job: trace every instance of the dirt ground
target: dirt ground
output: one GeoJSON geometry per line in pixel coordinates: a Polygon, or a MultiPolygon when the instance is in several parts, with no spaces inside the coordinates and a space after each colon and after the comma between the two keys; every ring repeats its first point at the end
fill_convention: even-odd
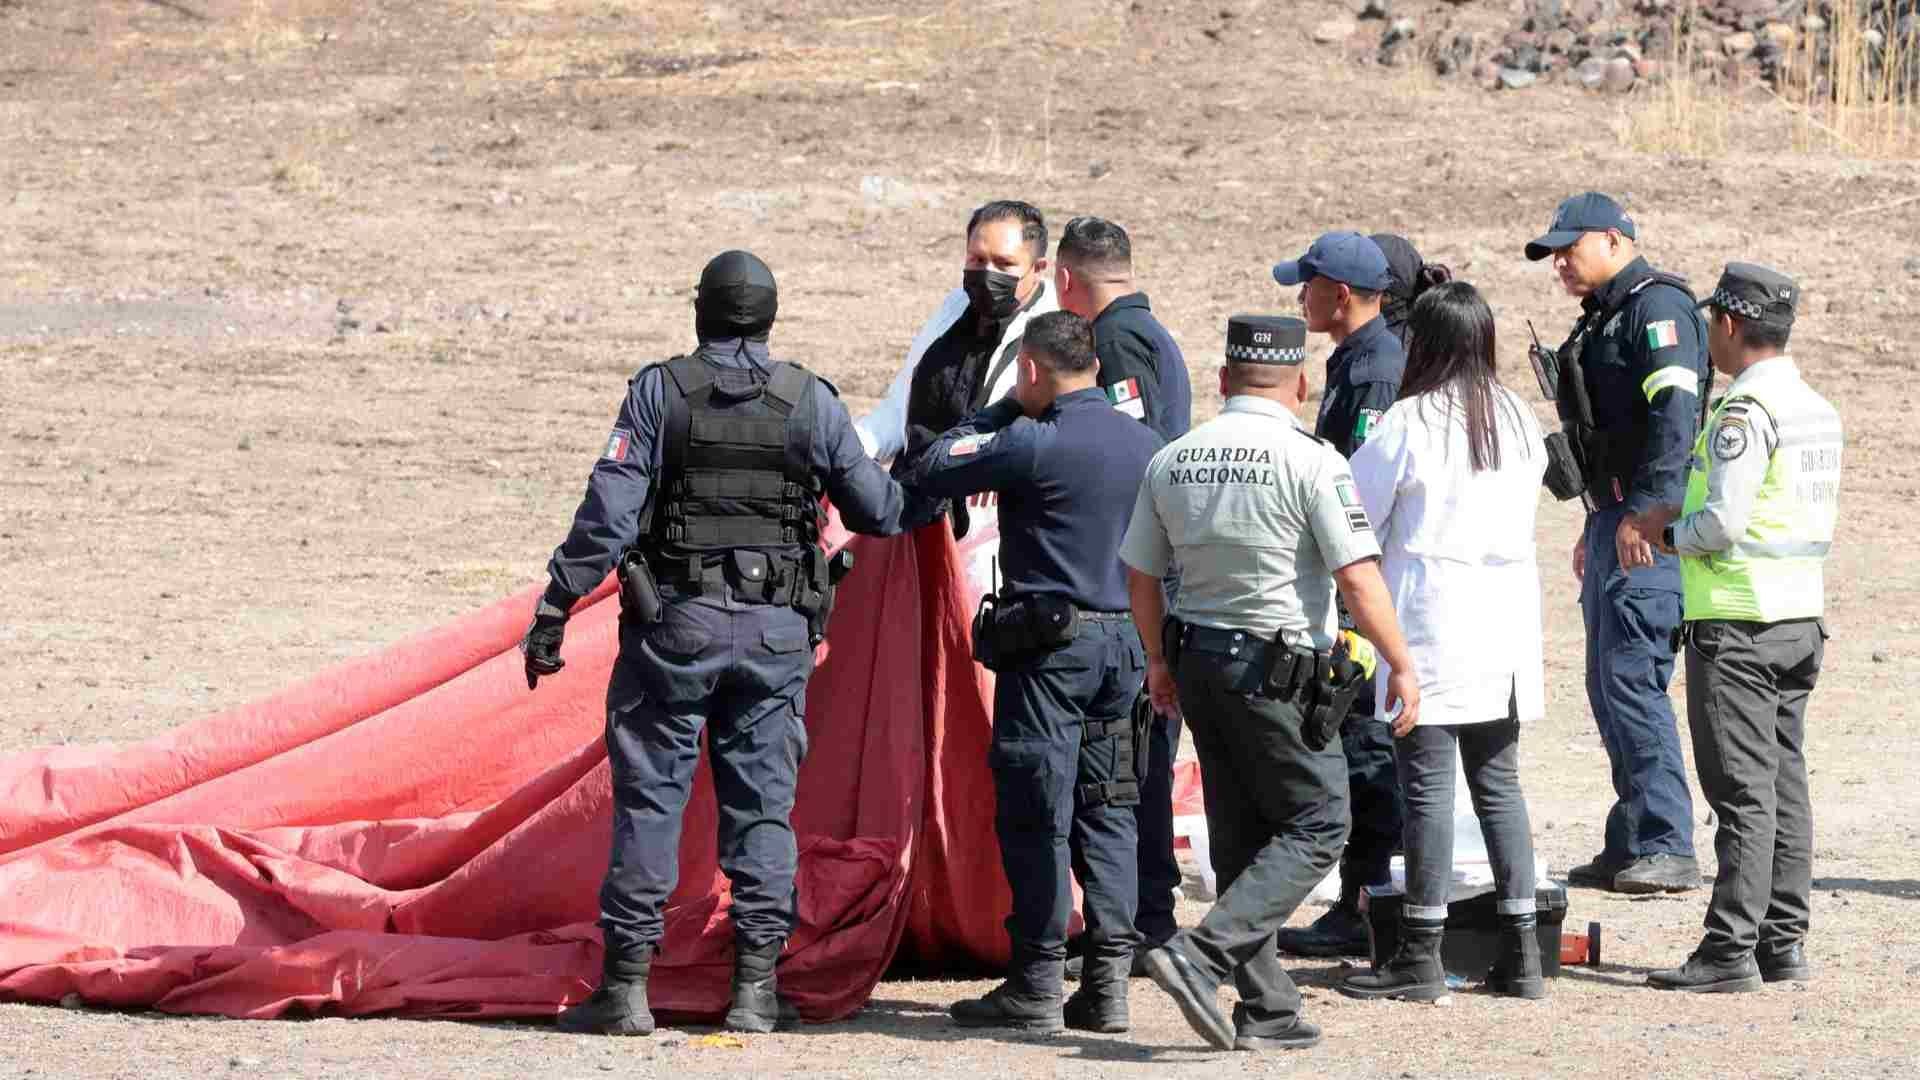
{"type": "MultiPolygon", "coordinates": [[[[632,1042],[561,1038],[542,1025],[327,1020],[259,1023],[0,1005],[0,1076],[811,1074],[1527,1076],[1908,1076],[1920,1065],[1911,995],[1920,971],[1920,758],[1909,750],[1920,633],[1912,543],[1897,541],[1920,486],[1913,383],[1920,261],[1920,165],[1777,154],[1779,125],[1760,103],[1738,118],[1737,153],[1707,161],[1623,150],[1627,102],[1557,87],[1501,96],[1412,72],[1360,67],[1306,31],[1347,8],[1314,0],[1063,4],[732,0],[0,0],[0,653],[0,749],[151,736],[476,607],[536,578],[563,531],[629,373],[691,341],[690,286],[706,257],[750,245],[782,278],[776,350],[834,378],[857,413],[884,388],[919,320],[958,279],[964,214],[991,196],[1035,200],[1053,220],[1099,212],[1132,230],[1143,285],[1187,354],[1205,417],[1227,314],[1293,309],[1266,269],[1329,227],[1400,230],[1494,300],[1510,382],[1533,394],[1522,351],[1528,319],[1557,341],[1573,311],[1548,272],[1518,255],[1564,194],[1595,186],[1625,197],[1655,262],[1708,282],[1727,258],[1765,260],[1800,276],[1806,295],[1794,353],[1848,423],[1847,512],[1828,578],[1833,640],[1808,722],[1818,827],[1812,985],[1732,998],[1666,996],[1641,988],[1646,970],[1680,960],[1697,938],[1705,894],[1637,901],[1575,891],[1570,923],[1604,922],[1608,964],[1567,973],[1544,1005],[1456,994],[1451,1008],[1347,1002],[1323,963],[1299,969],[1324,1046],[1275,1057],[1208,1053],[1150,983],[1136,983],[1130,1037],[962,1038],[942,1010],[986,983],[888,981],[851,1021],[714,1049],[685,1032],[632,1042]]],[[[1538,843],[1556,871],[1593,854],[1608,793],[1606,762],[1581,692],[1581,630],[1566,558],[1578,514],[1550,501],[1541,510],[1551,713],[1522,746],[1538,843]]],[[[1711,831],[1701,802],[1697,838],[1710,870],[1711,831]]],[[[1454,5],[1412,4],[1428,20],[1454,5]]]]}

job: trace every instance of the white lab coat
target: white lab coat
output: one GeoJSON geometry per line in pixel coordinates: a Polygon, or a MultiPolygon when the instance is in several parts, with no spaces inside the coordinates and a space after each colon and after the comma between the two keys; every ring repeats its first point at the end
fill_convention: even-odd
{"type": "MultiPolygon", "coordinates": [[[[1358,491],[1381,544],[1383,576],[1420,676],[1423,724],[1457,725],[1506,719],[1512,694],[1522,723],[1545,715],[1541,586],[1535,548],[1535,521],[1546,457],[1538,425],[1525,401],[1501,387],[1496,402],[1501,454],[1500,468],[1472,472],[1464,414],[1443,390],[1397,402],[1386,411],[1350,462],[1358,491]]],[[[1376,682],[1377,716],[1385,718],[1385,670],[1376,682]]]]}
{"type": "MultiPolygon", "coordinates": [[[[941,305],[913,338],[903,366],[876,407],[854,423],[856,431],[870,457],[883,462],[904,451],[909,396],[913,375],[928,347],[969,311],[965,289],[956,288],[943,299],[941,305]]],[[[994,590],[999,542],[997,497],[989,493],[968,498],[969,532],[959,545],[970,589],[975,598],[994,590]]],[[[1020,337],[1029,318],[1059,309],[1050,283],[1042,282],[1040,297],[1028,308],[1010,321],[995,352],[995,363],[1008,342],[1020,337]]],[[[1017,364],[1008,363],[989,388],[985,401],[994,402],[1010,392],[1018,379],[1017,364]]]]}

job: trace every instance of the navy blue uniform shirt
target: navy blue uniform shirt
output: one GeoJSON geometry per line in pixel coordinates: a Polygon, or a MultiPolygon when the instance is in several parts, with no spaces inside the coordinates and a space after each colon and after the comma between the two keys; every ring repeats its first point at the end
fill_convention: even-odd
{"type": "Polygon", "coordinates": [[[1618,487],[1599,503],[1622,502],[1628,512],[1640,512],[1661,504],[1680,504],[1684,496],[1692,446],[1698,432],[1702,402],[1710,384],[1704,323],[1688,295],[1675,287],[1655,283],[1633,291],[1655,272],[1643,258],[1637,258],[1600,289],[1581,301],[1588,315],[1615,309],[1605,322],[1587,332],[1581,346],[1581,360],[1596,428],[1631,443],[1608,469],[1602,464],[1600,482],[1618,487]]]}
{"type": "Polygon", "coordinates": [[[1125,569],[1118,554],[1148,462],[1164,442],[1152,429],[1114,409],[1103,390],[1096,387],[1061,394],[1038,419],[1025,417],[1015,399],[1005,397],[941,436],[905,470],[902,480],[916,496],[953,499],[991,490],[1000,494],[1000,563],[1008,595],[1061,594],[1081,609],[1114,612],[1130,608],[1125,569]]]}
{"type": "Polygon", "coordinates": [[[1365,441],[1374,423],[1397,400],[1407,361],[1402,343],[1383,317],[1376,317],[1359,327],[1338,345],[1329,359],[1327,379],[1314,430],[1315,436],[1334,445],[1344,457],[1350,458],[1365,441]]]}
{"type": "MultiPolygon", "coordinates": [[[[564,608],[599,585],[611,571],[621,554],[639,539],[641,513],[662,467],[663,450],[659,436],[667,408],[666,374],[662,365],[650,365],[630,380],[627,393],[601,458],[596,462],[570,532],[550,560],[547,599],[564,608]]],[[[846,409],[829,382],[820,379],[813,400],[812,465],[848,529],[870,535],[888,535],[900,531],[904,491],[865,453],[846,409]]],[[[772,363],[765,342],[724,338],[702,342],[693,355],[719,368],[746,371],[772,363]]]]}
{"type": "Polygon", "coordinates": [[[1140,291],[1112,300],[1092,322],[1099,362],[1099,385],[1106,389],[1115,408],[1148,424],[1167,442],[1187,433],[1191,424],[1191,386],[1183,355],[1171,336],[1151,312],[1148,296],[1140,291]]]}

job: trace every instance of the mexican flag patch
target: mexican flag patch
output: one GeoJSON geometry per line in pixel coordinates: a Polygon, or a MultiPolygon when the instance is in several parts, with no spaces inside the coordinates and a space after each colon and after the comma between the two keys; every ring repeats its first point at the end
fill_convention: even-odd
{"type": "Polygon", "coordinates": [[[1676,346],[1678,342],[1676,325],[1673,320],[1661,320],[1649,324],[1646,332],[1650,349],[1656,350],[1676,346]]]}
{"type": "Polygon", "coordinates": [[[1145,406],[1137,378],[1129,378],[1105,387],[1106,394],[1115,409],[1135,419],[1145,420],[1145,406]]]}

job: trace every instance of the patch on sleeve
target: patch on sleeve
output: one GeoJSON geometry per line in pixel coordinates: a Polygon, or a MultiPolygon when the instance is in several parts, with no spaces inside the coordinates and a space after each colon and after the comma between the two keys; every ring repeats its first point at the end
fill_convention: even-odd
{"type": "Polygon", "coordinates": [[[1678,346],[1677,326],[1675,320],[1660,320],[1648,324],[1646,331],[1649,349],[1656,350],[1678,346]]]}
{"type": "Polygon", "coordinates": [[[1367,409],[1359,409],[1352,437],[1357,441],[1364,441],[1369,435],[1383,414],[1383,410],[1367,409]]]}
{"type": "Polygon", "coordinates": [[[1350,531],[1355,532],[1371,532],[1371,524],[1363,508],[1353,507],[1345,511],[1350,531]]]}
{"type": "Polygon", "coordinates": [[[948,457],[962,457],[974,455],[986,447],[993,439],[995,435],[991,433],[967,436],[955,441],[948,448],[948,457]]]}
{"type": "Polygon", "coordinates": [[[1144,400],[1137,378],[1129,378],[1104,387],[1108,399],[1117,411],[1136,419],[1145,420],[1144,400]]]}
{"type": "Polygon", "coordinates": [[[610,434],[603,452],[602,460],[619,462],[625,460],[632,442],[631,433],[623,429],[615,428],[610,434]]]}
{"type": "Polygon", "coordinates": [[[1343,506],[1350,509],[1362,507],[1362,503],[1352,482],[1347,480],[1335,480],[1336,492],[1343,506]]]}
{"type": "Polygon", "coordinates": [[[1743,455],[1750,445],[1750,428],[1745,418],[1728,416],[1723,418],[1713,433],[1712,446],[1714,456],[1720,461],[1731,461],[1743,455]]]}

